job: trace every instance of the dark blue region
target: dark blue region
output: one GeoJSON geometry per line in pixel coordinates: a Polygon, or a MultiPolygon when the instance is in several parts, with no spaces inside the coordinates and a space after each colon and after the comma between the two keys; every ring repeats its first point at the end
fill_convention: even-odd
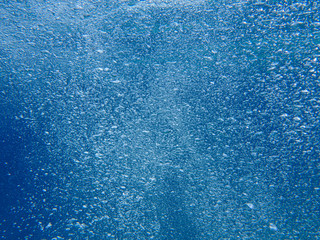
{"type": "Polygon", "coordinates": [[[199,231],[195,225],[191,215],[185,207],[185,196],[184,192],[187,188],[183,185],[186,184],[186,176],[173,169],[169,169],[165,174],[159,187],[159,193],[157,201],[158,206],[157,211],[160,221],[161,226],[160,231],[160,238],[169,240],[180,239],[190,240],[199,238],[199,231]]]}
{"type": "MultiPolygon", "coordinates": [[[[0,120],[0,208],[0,235],[2,239],[25,239],[30,233],[35,237],[39,237],[40,229],[36,220],[32,215],[37,216],[37,212],[35,212],[30,203],[34,201],[37,205],[39,200],[39,189],[43,184],[40,179],[38,167],[34,161],[39,161],[45,157],[45,149],[32,131],[25,126],[23,120],[15,120],[14,116],[2,115],[1,113],[0,120]]],[[[6,109],[1,108],[0,113],[7,112],[8,108],[6,105],[6,109]]]]}
{"type": "Polygon", "coordinates": [[[52,176],[48,175],[48,163],[56,164],[49,155],[45,144],[38,133],[34,132],[21,115],[18,114],[19,108],[13,104],[20,99],[12,99],[11,104],[5,99],[1,98],[0,115],[0,213],[0,239],[43,239],[48,236],[43,231],[44,225],[50,221],[55,222],[55,216],[50,216],[47,210],[52,208],[55,198],[51,194],[53,189],[59,185],[57,179],[53,180],[52,176]]]}

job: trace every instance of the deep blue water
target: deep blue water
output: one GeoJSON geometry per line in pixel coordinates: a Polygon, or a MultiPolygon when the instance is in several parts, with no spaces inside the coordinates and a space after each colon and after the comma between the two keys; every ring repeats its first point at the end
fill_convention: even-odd
{"type": "Polygon", "coordinates": [[[320,69],[320,5],[315,1],[114,1],[1,1],[0,7],[0,239],[320,239],[320,115],[320,69]]]}

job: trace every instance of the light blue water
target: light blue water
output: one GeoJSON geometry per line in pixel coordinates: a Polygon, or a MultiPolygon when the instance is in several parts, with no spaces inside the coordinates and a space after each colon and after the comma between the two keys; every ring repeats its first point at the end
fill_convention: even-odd
{"type": "Polygon", "coordinates": [[[0,239],[319,239],[319,176],[320,95],[319,64],[320,31],[319,4],[315,1],[266,1],[257,3],[250,1],[97,1],[3,1],[0,5],[0,239]]]}

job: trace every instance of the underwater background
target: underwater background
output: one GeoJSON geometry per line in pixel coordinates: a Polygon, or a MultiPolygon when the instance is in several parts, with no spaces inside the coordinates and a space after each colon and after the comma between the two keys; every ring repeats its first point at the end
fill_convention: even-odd
{"type": "Polygon", "coordinates": [[[320,239],[320,34],[320,3],[316,1],[172,0],[121,1],[87,0],[72,1],[62,0],[2,0],[0,4],[0,239],[264,239],[320,239]]]}

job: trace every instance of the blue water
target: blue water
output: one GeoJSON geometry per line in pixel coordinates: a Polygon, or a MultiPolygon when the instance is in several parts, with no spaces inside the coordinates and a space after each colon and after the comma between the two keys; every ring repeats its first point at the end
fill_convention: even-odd
{"type": "Polygon", "coordinates": [[[0,239],[241,239],[320,239],[320,148],[320,82],[319,78],[320,44],[320,5],[315,1],[156,1],[28,1],[1,1],[0,7],[0,239]]]}

